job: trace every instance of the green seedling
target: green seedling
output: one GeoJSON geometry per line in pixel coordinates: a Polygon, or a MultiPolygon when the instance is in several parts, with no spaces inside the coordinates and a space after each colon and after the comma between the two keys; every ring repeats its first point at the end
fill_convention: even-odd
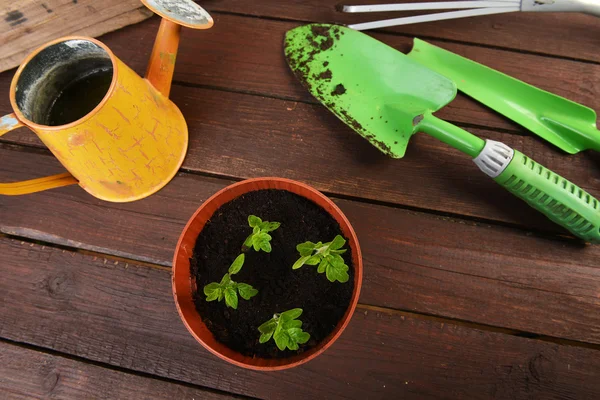
{"type": "Polygon", "coordinates": [[[302,314],[303,310],[299,308],[295,308],[284,312],[280,314],[274,314],[273,318],[259,326],[258,330],[261,334],[259,341],[261,344],[267,342],[273,337],[278,348],[282,351],[287,348],[290,350],[299,350],[299,344],[305,344],[310,338],[310,334],[301,330],[302,321],[296,319],[302,314]]]}
{"type": "Polygon", "coordinates": [[[273,249],[270,242],[272,238],[268,233],[279,228],[280,224],[279,222],[274,222],[262,221],[262,219],[251,214],[248,218],[249,226],[253,228],[253,233],[247,237],[243,246],[245,250],[252,247],[256,251],[262,250],[268,253],[273,249]]]}
{"type": "Polygon", "coordinates": [[[327,279],[332,282],[338,281],[345,284],[349,279],[348,272],[349,268],[345,263],[341,255],[347,250],[341,248],[345,245],[346,241],[342,236],[338,235],[331,242],[325,243],[320,242],[316,243],[308,241],[300,244],[296,247],[301,257],[293,264],[292,269],[298,269],[305,265],[319,265],[317,269],[318,273],[326,273],[327,279]]]}
{"type": "Polygon", "coordinates": [[[227,273],[223,277],[220,283],[213,282],[205,286],[203,290],[206,297],[206,301],[212,301],[216,300],[221,301],[224,299],[227,306],[237,310],[238,304],[238,293],[243,299],[248,300],[256,295],[258,291],[250,285],[245,283],[240,283],[234,282],[231,278],[231,276],[238,273],[241,269],[245,260],[245,254],[240,254],[231,265],[227,273]]]}

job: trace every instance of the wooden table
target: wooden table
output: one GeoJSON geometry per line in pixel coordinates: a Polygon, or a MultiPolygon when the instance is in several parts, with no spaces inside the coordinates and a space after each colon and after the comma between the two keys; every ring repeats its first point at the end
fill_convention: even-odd
{"type": "MultiPolygon", "coordinates": [[[[1,398],[39,397],[174,398],[221,399],[236,395],[260,398],[390,398],[544,398],[591,399],[600,397],[600,247],[581,244],[481,174],[470,160],[431,138],[417,134],[403,160],[388,159],[314,101],[289,72],[283,57],[282,40],[285,31],[310,21],[346,23],[370,18],[345,16],[335,11],[336,0],[277,1],[210,0],[203,3],[216,20],[210,32],[184,29],[171,97],[187,118],[191,138],[189,152],[181,172],[165,189],[145,200],[129,204],[115,204],[97,200],[75,186],[22,197],[0,197],[0,393],[1,398]],[[259,176],[280,176],[307,182],[335,199],[354,225],[364,252],[365,274],[360,304],[347,330],[330,350],[305,366],[278,373],[257,373],[228,365],[203,349],[184,328],[173,305],[170,282],[171,256],[184,223],[205,199],[231,182],[259,176]]],[[[518,13],[385,29],[372,35],[399,49],[407,51],[414,35],[570,99],[600,110],[600,20],[584,15],[518,13]]],[[[516,125],[461,95],[438,115],[485,138],[500,139],[581,185],[596,196],[600,195],[600,156],[590,152],[569,157],[516,125]]],[[[60,165],[34,135],[22,128],[0,140],[0,181],[12,181],[63,171],[60,165]]],[[[155,18],[101,37],[118,56],[143,75],[159,20],[155,18]]],[[[9,113],[8,89],[14,70],[0,75],[0,112],[9,113]]]]}

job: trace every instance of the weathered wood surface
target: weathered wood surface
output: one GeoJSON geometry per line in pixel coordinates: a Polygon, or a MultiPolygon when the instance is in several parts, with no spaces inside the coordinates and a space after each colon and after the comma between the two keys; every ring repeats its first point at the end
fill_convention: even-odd
{"type": "Polygon", "coordinates": [[[0,34],[0,71],[4,71],[19,65],[26,56],[38,47],[52,40],[65,36],[79,35],[95,37],[131,24],[139,22],[154,14],[141,4],[139,0],[104,0],[100,3],[92,0],[47,0],[43,2],[31,0],[20,0],[16,1],[0,0],[0,11],[2,15],[0,34]]]}
{"type": "MultiPolygon", "coordinates": [[[[183,30],[182,39],[174,80],[186,84],[207,85],[234,91],[244,91],[298,101],[316,102],[289,72],[283,56],[282,41],[285,32],[300,23],[273,21],[229,15],[215,15],[215,26],[207,31],[183,30]]],[[[596,95],[600,86],[600,65],[553,58],[465,44],[459,44],[430,40],[435,44],[483,63],[522,80],[595,109],[600,109],[600,101],[596,95]]],[[[144,23],[131,26],[105,36],[101,39],[114,51],[116,55],[142,75],[145,71],[147,62],[159,21],[158,17],[144,23]],[[132,40],[137,46],[130,46],[132,40]]],[[[459,97],[437,114],[441,117],[456,122],[509,130],[523,133],[527,132],[482,106],[466,98],[459,97]]],[[[375,33],[375,37],[394,47],[407,51],[412,44],[413,39],[389,34],[375,33]]],[[[1,83],[2,92],[7,88],[12,72],[1,83]]],[[[2,96],[3,101],[9,97],[2,96]]]]}
{"type": "MultiPolygon", "coordinates": [[[[215,26],[207,31],[184,30],[174,79],[187,84],[208,85],[235,91],[243,91],[295,100],[316,102],[289,71],[283,55],[282,43],[285,32],[303,23],[280,21],[274,21],[230,15],[215,15],[215,26]]],[[[492,48],[430,40],[435,44],[484,64],[544,89],[599,110],[600,101],[596,95],[600,87],[600,65],[546,57],[492,48]]],[[[154,18],[146,23],[134,25],[106,36],[105,41],[117,55],[140,73],[144,73],[154,34],[160,21],[154,18]],[[131,46],[127,43],[133,38],[139,46],[131,46]]],[[[521,130],[482,106],[465,98],[459,98],[437,114],[442,117],[452,121],[506,129],[521,130]]],[[[382,33],[370,33],[376,38],[395,48],[406,51],[413,45],[411,38],[382,33]]]]}
{"type": "Polygon", "coordinates": [[[0,335],[5,338],[128,369],[231,392],[264,398],[470,398],[593,398],[600,390],[600,364],[596,350],[566,346],[422,318],[410,314],[360,307],[340,340],[324,355],[297,369],[275,373],[262,373],[247,371],[225,364],[199,346],[180,323],[170,293],[170,274],[168,269],[140,266],[7,239],[0,239],[0,249],[3,256],[5,278],[0,282],[3,304],[0,314],[0,335]]]}
{"type": "MultiPolygon", "coordinates": [[[[471,160],[457,151],[426,135],[415,135],[404,159],[396,160],[385,156],[320,106],[205,89],[176,86],[171,94],[186,116],[190,133],[190,147],[184,165],[185,170],[242,178],[265,176],[280,176],[304,181],[323,191],[339,195],[357,197],[388,203],[511,223],[530,229],[554,232],[565,232],[480,172],[471,160]]],[[[600,196],[599,166],[597,154],[563,155],[536,138],[476,129],[472,131],[483,137],[502,141],[522,151],[596,196],[600,196]]],[[[2,137],[3,142],[43,146],[31,131],[24,128],[2,137]]]]}
{"type": "Polygon", "coordinates": [[[173,383],[109,369],[83,362],[37,351],[2,342],[0,342],[0,395],[5,399],[71,399],[191,399],[221,400],[232,399],[232,396],[226,395],[191,387],[187,385],[173,383]]]}
{"type": "MultiPolygon", "coordinates": [[[[236,91],[247,91],[293,99],[288,101],[177,85],[173,90],[172,97],[186,115],[192,139],[185,169],[243,178],[270,175],[277,175],[306,181],[327,192],[354,197],[360,186],[362,198],[519,224],[536,229],[558,231],[556,227],[480,173],[474,165],[460,153],[429,137],[414,137],[404,160],[393,160],[380,153],[339,121],[321,106],[299,103],[310,98],[287,69],[281,48],[281,37],[294,23],[221,15],[214,29],[207,31],[185,30],[176,71],[176,80],[236,91]],[[286,149],[286,157],[262,156],[280,153],[286,149]]],[[[442,118],[489,127],[485,129],[469,129],[476,135],[506,142],[596,195],[600,195],[597,157],[593,154],[567,156],[532,135],[522,136],[489,130],[497,128],[523,132],[492,112],[465,98],[455,100],[458,108],[449,107],[439,113],[442,118]]],[[[600,65],[588,64],[463,45],[450,45],[462,49],[457,51],[490,60],[489,64],[523,79],[591,106],[599,105],[595,88],[600,89],[600,65]]],[[[156,18],[143,24],[139,24],[108,35],[103,39],[118,55],[139,72],[143,73],[158,22],[156,18]],[[139,46],[130,46],[127,38],[133,38],[139,46]]],[[[26,144],[39,142],[24,128],[14,134],[5,136],[2,140],[26,144]]],[[[12,73],[0,75],[0,92],[7,92],[12,73]]],[[[0,112],[11,112],[7,96],[1,96],[0,112]]],[[[385,41],[399,45],[407,38],[387,35],[385,41]]]]}
{"type": "MultiPolygon", "coordinates": [[[[267,398],[598,398],[600,389],[598,293],[600,289],[599,248],[580,244],[479,173],[470,160],[430,138],[417,134],[403,160],[389,160],[316,103],[288,72],[281,47],[284,31],[308,21],[346,22],[382,16],[343,16],[333,10],[333,1],[243,2],[236,0],[207,0],[201,4],[215,16],[216,26],[207,32],[184,29],[172,96],[188,120],[191,142],[183,170],[165,189],[147,199],[127,205],[98,201],[76,186],[28,196],[0,198],[0,231],[24,241],[0,237],[0,341],[0,355],[7,345],[26,359],[14,369],[0,364],[0,392],[6,376],[15,391],[34,395],[45,387],[44,369],[24,377],[20,371],[33,357],[62,367],[70,397],[86,397],[94,388],[77,382],[122,381],[156,390],[168,397],[193,396],[202,386],[234,394],[267,398]],[[206,198],[233,181],[267,174],[302,180],[333,196],[355,227],[364,252],[365,278],[359,308],[346,333],[325,355],[300,368],[276,374],[254,373],[230,366],[203,350],[183,328],[171,299],[169,268],[174,246],[187,219],[206,198]],[[17,347],[5,341],[27,344],[51,355],[17,347]],[[153,375],[182,383],[152,380],[153,375]],[[105,370],[99,362],[119,368],[105,370]]],[[[520,13],[386,29],[372,35],[399,49],[408,50],[414,35],[599,110],[600,72],[596,18],[581,15],[520,13]]],[[[591,152],[568,157],[512,123],[466,98],[459,98],[438,114],[482,136],[508,143],[599,196],[599,157],[591,152]]],[[[0,181],[11,181],[60,172],[62,168],[33,134],[23,128],[0,139],[0,181]]],[[[144,72],[159,21],[158,17],[101,37],[117,55],[140,74],[144,72]]],[[[0,113],[9,113],[8,89],[14,70],[0,75],[0,113]]],[[[131,393],[116,383],[116,396],[131,393]]]]}
{"type": "MultiPolygon", "coordinates": [[[[457,42],[476,43],[480,45],[512,49],[522,52],[533,52],[569,58],[600,62],[600,54],[596,51],[598,43],[596,39],[600,34],[600,28],[595,17],[581,14],[547,13],[511,13],[502,15],[494,15],[385,28],[386,31],[408,36],[415,36],[423,38],[437,38],[457,42]]],[[[422,14],[427,12],[404,12],[360,14],[344,14],[335,9],[340,4],[381,4],[387,2],[380,0],[341,1],[337,0],[294,0],[283,2],[276,0],[261,1],[259,5],[243,0],[204,0],[201,4],[209,10],[261,17],[296,20],[306,22],[317,22],[346,24],[422,14]]],[[[426,2],[430,0],[411,0],[411,2],[426,2]]]]}
{"type": "MultiPolygon", "coordinates": [[[[583,246],[575,242],[527,235],[521,230],[488,225],[346,200],[337,200],[339,205],[353,223],[362,246],[365,263],[365,279],[361,302],[368,304],[448,317],[538,334],[600,344],[597,290],[600,285],[600,270],[597,266],[600,250],[597,246],[583,246]]],[[[188,174],[180,174],[170,185],[155,195],[134,204],[111,204],[94,199],[78,187],[64,188],[32,196],[1,198],[0,203],[3,216],[0,222],[0,232],[72,247],[76,247],[169,266],[178,237],[187,220],[201,202],[230,182],[188,174]]],[[[15,176],[27,177],[33,172],[22,173],[31,162],[49,173],[59,172],[60,166],[52,157],[0,149],[0,158],[7,161],[0,168],[0,179],[15,176]]]]}

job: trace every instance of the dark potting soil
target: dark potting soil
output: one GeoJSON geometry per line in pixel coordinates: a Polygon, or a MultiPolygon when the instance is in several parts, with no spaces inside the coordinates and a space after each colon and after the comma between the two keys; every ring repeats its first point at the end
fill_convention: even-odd
{"type": "Polygon", "coordinates": [[[285,190],[259,190],[245,194],[220,207],[205,226],[198,238],[191,261],[191,269],[196,278],[198,291],[194,295],[196,307],[204,322],[219,342],[244,355],[265,358],[284,358],[316,346],[332,332],[348,308],[354,287],[354,268],[349,244],[344,245],[349,250],[342,255],[349,268],[350,279],[347,283],[330,282],[325,275],[317,273],[317,267],[307,265],[292,271],[292,266],[299,256],[295,245],[309,240],[313,242],[329,242],[338,234],[343,236],[338,223],[322,208],[309,200],[285,190]],[[253,233],[247,222],[248,215],[256,215],[264,221],[280,222],[281,226],[271,233],[272,253],[257,252],[252,249],[246,251],[245,262],[240,272],[232,277],[234,281],[250,284],[260,292],[249,300],[239,299],[238,309],[227,308],[224,301],[206,302],[202,287],[212,282],[219,282],[233,261],[241,252],[242,245],[248,235],[253,233]],[[302,329],[311,335],[310,340],[297,351],[279,351],[273,339],[264,344],[260,344],[258,327],[277,313],[300,307],[304,313],[298,318],[303,322],[302,329]]]}

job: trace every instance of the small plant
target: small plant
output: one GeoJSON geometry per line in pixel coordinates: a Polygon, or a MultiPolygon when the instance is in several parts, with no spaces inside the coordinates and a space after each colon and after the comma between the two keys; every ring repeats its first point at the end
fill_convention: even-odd
{"type": "Polygon", "coordinates": [[[220,283],[213,282],[205,286],[203,290],[206,297],[206,301],[213,301],[215,300],[222,301],[224,297],[227,306],[237,310],[238,304],[238,293],[243,299],[248,300],[256,295],[258,291],[250,285],[245,283],[240,283],[234,282],[231,278],[231,276],[238,273],[241,269],[245,260],[245,254],[240,254],[234,261],[229,268],[228,272],[223,277],[220,283]]]}
{"type": "Polygon", "coordinates": [[[327,279],[332,282],[338,281],[345,284],[349,279],[348,272],[349,268],[345,263],[341,255],[347,250],[341,248],[345,245],[346,241],[342,236],[338,235],[331,242],[325,243],[320,242],[316,243],[308,241],[300,244],[296,247],[301,257],[293,264],[292,269],[298,269],[305,265],[318,265],[317,273],[326,273],[327,279]]]}
{"type": "Polygon", "coordinates": [[[279,228],[280,224],[279,222],[274,222],[262,221],[262,219],[251,214],[248,218],[249,226],[253,228],[253,233],[247,237],[244,243],[243,248],[244,251],[252,247],[256,251],[262,250],[269,253],[273,250],[270,242],[272,238],[268,233],[279,228]]]}
{"type": "Polygon", "coordinates": [[[259,341],[261,344],[267,342],[273,337],[278,348],[282,351],[286,349],[286,347],[290,350],[299,350],[299,344],[305,344],[310,338],[310,334],[301,330],[302,321],[296,319],[301,315],[303,310],[299,308],[295,308],[284,312],[280,314],[274,314],[273,318],[259,326],[258,330],[261,334],[259,341]]]}

